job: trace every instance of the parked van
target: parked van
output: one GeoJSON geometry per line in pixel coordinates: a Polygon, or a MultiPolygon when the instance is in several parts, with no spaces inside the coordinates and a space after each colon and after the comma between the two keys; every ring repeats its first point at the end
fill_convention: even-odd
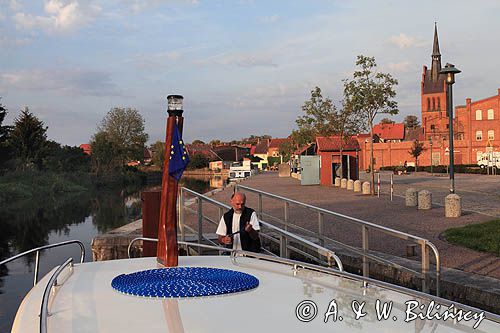
{"type": "Polygon", "coordinates": [[[478,165],[482,168],[491,167],[495,167],[500,170],[500,153],[496,152],[488,154],[488,153],[483,154],[480,160],[478,160],[478,165]]]}

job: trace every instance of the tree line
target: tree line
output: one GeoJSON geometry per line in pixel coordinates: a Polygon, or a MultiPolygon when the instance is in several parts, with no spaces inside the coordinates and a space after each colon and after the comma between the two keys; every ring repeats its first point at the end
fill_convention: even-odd
{"type": "Polygon", "coordinates": [[[143,160],[144,154],[144,149],[148,136],[144,131],[144,119],[136,109],[115,107],[110,110],[103,119],[91,139],[91,156],[87,155],[80,147],[63,145],[47,138],[48,127],[26,107],[20,113],[15,119],[12,126],[3,125],[8,110],[0,103],[0,173],[5,174],[9,172],[20,172],[32,170],[39,171],[68,172],[90,172],[97,177],[101,177],[112,174],[122,173],[127,162],[134,160],[143,160]]]}

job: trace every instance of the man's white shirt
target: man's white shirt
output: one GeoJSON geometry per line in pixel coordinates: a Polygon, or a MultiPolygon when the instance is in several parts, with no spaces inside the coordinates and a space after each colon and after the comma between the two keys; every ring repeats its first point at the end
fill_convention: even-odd
{"type": "MultiPolygon", "coordinates": [[[[232,222],[232,233],[239,231],[240,225],[240,221],[241,213],[234,212],[232,222]]],[[[222,216],[215,234],[222,236],[227,236],[227,230],[226,225],[224,220],[224,216],[222,216]]],[[[260,226],[259,221],[255,212],[253,212],[249,221],[252,226],[253,230],[260,230],[260,226]]],[[[233,249],[242,250],[240,237],[240,233],[233,235],[233,249]]]]}

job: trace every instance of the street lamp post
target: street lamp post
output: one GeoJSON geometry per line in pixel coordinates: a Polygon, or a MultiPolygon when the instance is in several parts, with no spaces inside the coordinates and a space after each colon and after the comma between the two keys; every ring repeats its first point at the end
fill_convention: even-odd
{"type": "Polygon", "coordinates": [[[433,147],[433,144],[432,135],[429,140],[430,148],[430,165],[431,175],[433,175],[433,155],[432,151],[433,147]]]}
{"type": "Polygon", "coordinates": [[[449,119],[449,155],[450,193],[455,193],[454,174],[454,150],[453,143],[454,139],[453,134],[453,109],[452,86],[455,82],[455,74],[462,72],[453,65],[453,64],[447,63],[444,68],[441,69],[440,74],[446,74],[447,94],[447,111],[449,119]]]}

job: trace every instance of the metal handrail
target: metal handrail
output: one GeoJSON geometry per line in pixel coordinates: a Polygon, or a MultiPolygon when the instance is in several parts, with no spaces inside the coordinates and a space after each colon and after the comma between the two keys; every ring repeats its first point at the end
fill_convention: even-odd
{"type": "MultiPolygon", "coordinates": [[[[318,245],[303,238],[299,236],[277,227],[272,224],[259,220],[262,225],[280,234],[280,236],[284,236],[292,239],[316,250],[318,254],[325,256],[329,265],[331,265],[331,261],[334,260],[340,270],[343,270],[343,265],[339,257],[335,253],[335,252],[322,246],[318,245]]],[[[180,212],[182,212],[183,198],[183,192],[187,192],[196,197],[200,200],[210,203],[215,206],[224,209],[230,209],[231,207],[225,204],[219,202],[187,188],[182,187],[180,192],[180,196],[181,200],[179,200],[180,212]]],[[[183,223],[182,218],[183,214],[179,214],[180,218],[180,223],[183,223]]],[[[203,216],[198,216],[199,221],[203,220],[203,216]]],[[[201,234],[199,237],[203,237],[201,234]]]]}
{"type": "Polygon", "coordinates": [[[84,263],[85,253],[85,249],[84,245],[81,241],[77,240],[70,240],[62,242],[59,243],[51,244],[35,248],[18,254],[14,256],[4,260],[0,262],[0,266],[27,255],[36,252],[35,268],[34,275],[34,281],[33,286],[38,282],[39,268],[39,252],[43,250],[76,243],[80,246],[81,252],[80,263],[84,263]]]}
{"type": "MultiPolygon", "coordinates": [[[[176,242],[180,245],[193,246],[221,251],[228,252],[249,253],[253,253],[253,252],[244,251],[226,248],[225,247],[215,246],[197,243],[181,241],[176,242]]],[[[127,252],[129,258],[131,258],[131,250],[134,244],[139,240],[146,241],[158,242],[158,239],[152,238],[142,237],[138,237],[131,240],[128,247],[127,252]]],[[[333,258],[335,259],[340,271],[343,271],[343,266],[341,262],[332,251],[325,249],[329,252],[324,254],[328,259],[333,258]]],[[[291,261],[289,259],[281,258],[283,263],[291,261]]],[[[254,253],[256,257],[263,256],[260,254],[254,253]]],[[[267,257],[274,257],[269,255],[264,255],[267,257]]],[[[280,258],[279,256],[275,258],[280,258]]]]}
{"type": "MultiPolygon", "coordinates": [[[[434,255],[436,264],[435,263],[437,277],[440,273],[440,266],[441,264],[439,252],[436,246],[428,240],[424,238],[372,223],[367,221],[342,214],[291,199],[242,185],[236,183],[235,188],[236,191],[240,189],[255,193],[259,195],[258,208],[260,215],[263,215],[262,208],[262,196],[280,200],[285,202],[285,220],[287,220],[288,206],[290,203],[313,211],[319,213],[320,229],[322,226],[324,215],[329,215],[348,220],[362,226],[363,236],[363,252],[368,251],[368,246],[367,242],[368,238],[368,229],[374,229],[389,235],[405,240],[413,241],[422,246],[422,273],[425,275],[429,269],[427,246],[431,249],[434,255]]],[[[365,261],[363,265],[364,276],[368,268],[368,264],[365,261]]]]}
{"type": "MultiPolygon", "coordinates": [[[[373,285],[381,287],[408,295],[430,300],[434,300],[440,303],[448,306],[452,304],[457,308],[478,312],[482,310],[469,306],[431,295],[411,289],[366,277],[326,267],[319,266],[290,259],[272,256],[246,251],[230,249],[223,247],[213,246],[190,242],[179,241],[178,244],[212,249],[231,253],[230,257],[233,264],[238,264],[237,261],[238,256],[249,257],[293,266],[294,270],[298,268],[302,268],[350,279],[362,282],[364,289],[369,285],[373,285]]],[[[500,323],[500,316],[490,312],[484,311],[485,318],[500,323]]],[[[129,250],[132,244],[139,240],[152,241],[157,241],[157,239],[149,238],[139,237],[132,240],[129,245],[129,250]]]]}
{"type": "Polygon", "coordinates": [[[63,270],[69,265],[70,267],[70,272],[72,272],[72,266],[73,258],[69,258],[61,265],[60,265],[51,277],[48,283],[45,288],[42,300],[39,317],[40,317],[40,333],[47,333],[47,319],[49,315],[48,311],[48,307],[49,299],[51,293],[51,289],[56,285],[57,279],[63,270]]]}

